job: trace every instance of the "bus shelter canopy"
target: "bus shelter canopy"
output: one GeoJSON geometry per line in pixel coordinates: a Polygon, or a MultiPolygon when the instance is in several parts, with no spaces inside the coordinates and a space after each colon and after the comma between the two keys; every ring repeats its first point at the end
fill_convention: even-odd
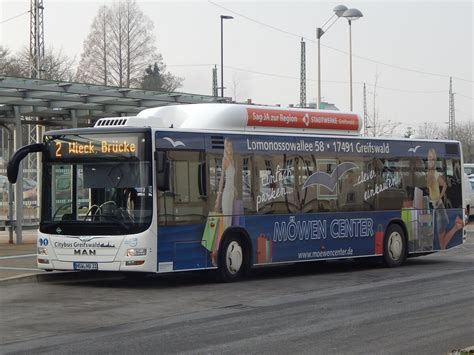
{"type": "Polygon", "coordinates": [[[75,119],[78,126],[91,126],[96,119],[103,117],[132,116],[147,108],[157,107],[175,104],[231,102],[230,98],[175,92],[165,92],[128,88],[123,88],[68,82],[8,77],[0,77],[0,122],[7,123],[15,123],[15,116],[29,117],[33,119],[22,119],[22,123],[37,124],[41,121],[41,125],[75,126],[75,119]],[[17,112],[15,115],[15,107],[17,107],[17,112]]]}

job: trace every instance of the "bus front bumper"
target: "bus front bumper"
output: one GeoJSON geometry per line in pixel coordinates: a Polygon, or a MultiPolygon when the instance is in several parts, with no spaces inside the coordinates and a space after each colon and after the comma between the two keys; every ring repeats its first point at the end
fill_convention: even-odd
{"type": "Polygon", "coordinates": [[[152,271],[147,262],[130,264],[130,261],[99,262],[91,262],[87,261],[83,262],[79,262],[63,261],[47,259],[38,256],[37,265],[38,269],[49,270],[74,271],[114,271],[156,272],[156,269],[152,271]]]}

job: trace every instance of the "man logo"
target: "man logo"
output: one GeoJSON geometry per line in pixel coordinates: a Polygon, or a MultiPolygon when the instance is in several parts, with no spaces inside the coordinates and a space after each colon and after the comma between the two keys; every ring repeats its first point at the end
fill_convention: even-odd
{"type": "Polygon", "coordinates": [[[94,250],[88,249],[90,250],[82,249],[74,249],[74,255],[80,255],[84,256],[85,255],[92,256],[96,256],[96,250],[94,250]]]}
{"type": "Polygon", "coordinates": [[[90,236],[82,236],[78,238],[81,240],[79,241],[84,242],[88,242],[94,238],[90,236]]]}

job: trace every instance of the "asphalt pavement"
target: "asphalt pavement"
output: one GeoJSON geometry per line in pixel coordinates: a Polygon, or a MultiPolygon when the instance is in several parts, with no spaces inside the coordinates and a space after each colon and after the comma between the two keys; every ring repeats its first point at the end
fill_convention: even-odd
{"type": "MultiPolygon", "coordinates": [[[[23,231],[23,244],[9,244],[8,231],[0,231],[0,282],[18,282],[22,281],[47,279],[51,277],[57,277],[57,273],[66,274],[62,277],[66,277],[71,272],[46,272],[42,270],[38,270],[36,266],[36,254],[37,250],[36,241],[36,231],[23,231]]],[[[467,243],[474,243],[474,222],[467,226],[468,233],[466,240],[467,243]]],[[[103,273],[105,274],[110,275],[110,273],[103,273]]]]}
{"type": "MultiPolygon", "coordinates": [[[[211,272],[186,273],[140,278],[103,279],[102,272],[96,279],[84,280],[77,277],[84,273],[43,274],[55,276],[53,281],[8,283],[0,284],[0,354],[126,354],[130,353],[229,354],[432,354],[447,354],[456,349],[463,349],[473,345],[474,315],[473,301],[474,267],[474,239],[469,237],[465,245],[419,258],[410,258],[402,268],[385,268],[372,261],[352,260],[256,268],[244,282],[226,284],[216,283],[211,272]]],[[[467,354],[456,351],[451,354],[467,354]]]]}
{"type": "Polygon", "coordinates": [[[0,231],[0,282],[7,280],[13,280],[37,274],[43,274],[44,270],[38,270],[36,266],[36,254],[37,250],[36,243],[36,231],[23,231],[23,244],[9,244],[9,238],[8,231],[0,231]]]}

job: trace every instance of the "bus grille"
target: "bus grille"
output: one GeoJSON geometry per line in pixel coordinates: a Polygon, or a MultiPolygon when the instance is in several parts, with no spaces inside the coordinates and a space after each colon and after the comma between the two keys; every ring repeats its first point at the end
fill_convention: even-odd
{"type": "Polygon", "coordinates": [[[101,127],[126,126],[128,119],[126,118],[101,118],[103,119],[99,119],[94,126],[95,127],[101,127]]]}
{"type": "Polygon", "coordinates": [[[224,149],[224,137],[222,136],[211,136],[211,140],[212,148],[215,149],[224,149]]]}

